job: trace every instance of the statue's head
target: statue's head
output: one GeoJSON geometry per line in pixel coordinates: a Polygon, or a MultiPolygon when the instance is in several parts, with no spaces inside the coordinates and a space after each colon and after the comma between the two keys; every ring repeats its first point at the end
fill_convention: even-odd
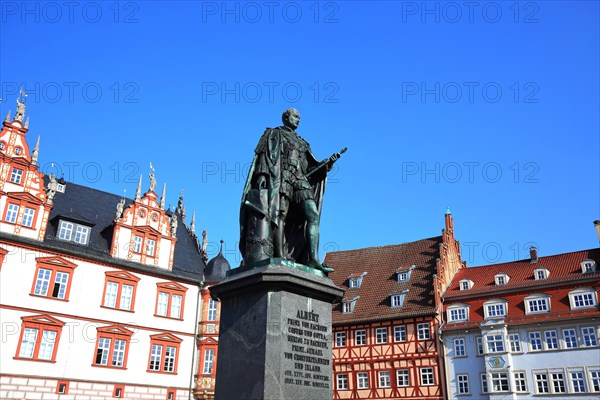
{"type": "Polygon", "coordinates": [[[285,110],[282,116],[282,121],[284,125],[285,126],[290,128],[293,130],[297,129],[298,126],[300,121],[300,115],[297,109],[293,108],[287,108],[289,109],[285,110]]]}

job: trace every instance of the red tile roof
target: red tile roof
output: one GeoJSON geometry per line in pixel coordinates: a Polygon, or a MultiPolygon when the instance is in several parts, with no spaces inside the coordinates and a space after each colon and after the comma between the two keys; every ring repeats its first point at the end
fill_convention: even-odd
{"type": "Polygon", "coordinates": [[[533,263],[528,259],[498,264],[466,268],[461,269],[455,276],[444,295],[445,300],[458,297],[475,295],[492,294],[509,290],[521,290],[542,286],[565,283],[571,283],[579,280],[591,278],[600,279],[600,249],[585,250],[542,257],[538,257],[538,262],[533,263]],[[587,259],[595,260],[597,272],[582,274],[581,263],[587,259]],[[549,272],[548,278],[544,280],[534,280],[534,270],[539,268],[546,268],[549,272]],[[508,274],[509,280],[505,285],[495,285],[495,275],[500,273],[508,274]],[[459,282],[466,279],[473,281],[473,287],[468,290],[459,290],[459,282]]]}
{"type": "Polygon", "coordinates": [[[433,314],[435,310],[433,279],[436,269],[436,260],[439,256],[439,246],[442,241],[442,236],[401,244],[327,253],[325,263],[335,269],[329,276],[336,285],[345,290],[344,301],[360,296],[352,313],[342,314],[340,304],[333,307],[333,324],[364,322],[433,314]],[[390,294],[401,292],[408,289],[402,308],[394,308],[390,307],[390,294]],[[348,285],[348,277],[362,274],[367,271],[360,288],[350,289],[348,285]],[[417,266],[412,270],[409,282],[397,282],[397,273],[398,269],[407,270],[413,265],[417,266]]]}

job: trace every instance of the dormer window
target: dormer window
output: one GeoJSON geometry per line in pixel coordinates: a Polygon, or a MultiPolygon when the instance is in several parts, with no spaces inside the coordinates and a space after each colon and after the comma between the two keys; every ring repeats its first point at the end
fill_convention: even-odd
{"type": "Polygon", "coordinates": [[[65,193],[66,185],[64,184],[58,183],[57,186],[57,192],[64,193],[65,193]]]}
{"type": "Polygon", "coordinates": [[[406,290],[400,293],[393,293],[390,295],[391,307],[396,308],[402,307],[406,294],[409,290],[406,290]]]}
{"type": "Polygon", "coordinates": [[[67,221],[61,220],[59,225],[58,236],[59,239],[67,241],[72,241],[81,244],[88,244],[91,228],[87,226],[67,221]]]}
{"type": "Polygon", "coordinates": [[[410,280],[411,271],[417,267],[413,264],[410,268],[402,270],[398,270],[397,273],[397,281],[400,282],[406,282],[410,280]]]}
{"type": "Polygon", "coordinates": [[[507,316],[507,304],[506,300],[498,299],[494,299],[488,301],[484,303],[484,313],[486,319],[491,318],[501,318],[507,316]]]}
{"type": "Polygon", "coordinates": [[[460,303],[454,304],[448,307],[446,311],[447,313],[447,318],[449,323],[457,322],[461,322],[468,321],[468,305],[460,303]]]}
{"type": "Polygon", "coordinates": [[[589,273],[596,272],[596,265],[595,261],[590,259],[585,259],[581,264],[582,273],[589,273]]]}
{"type": "Polygon", "coordinates": [[[549,275],[549,271],[547,269],[543,268],[538,268],[534,270],[534,279],[537,280],[543,280],[547,279],[549,275]]]}
{"type": "Polygon", "coordinates": [[[550,296],[546,294],[533,294],[525,298],[525,309],[526,315],[533,314],[544,313],[548,313],[550,310],[550,296]]]}
{"type": "Polygon", "coordinates": [[[342,313],[346,314],[351,313],[353,312],[357,301],[360,297],[361,296],[357,296],[352,299],[348,300],[343,300],[342,303],[342,313]]]}
{"type": "Polygon", "coordinates": [[[367,273],[368,272],[363,272],[363,273],[357,276],[354,274],[350,275],[348,279],[348,285],[350,289],[360,288],[362,283],[363,278],[367,273]]]}
{"type": "Polygon", "coordinates": [[[500,273],[495,275],[495,284],[499,286],[507,284],[510,278],[509,277],[509,276],[503,273],[500,273]]]}
{"type": "Polygon", "coordinates": [[[470,290],[473,286],[474,282],[468,279],[464,279],[459,282],[459,289],[462,290],[470,290]]]}
{"type": "Polygon", "coordinates": [[[580,309],[591,308],[596,307],[597,303],[597,296],[596,291],[592,288],[578,288],[569,292],[569,297],[571,309],[580,309]]]}

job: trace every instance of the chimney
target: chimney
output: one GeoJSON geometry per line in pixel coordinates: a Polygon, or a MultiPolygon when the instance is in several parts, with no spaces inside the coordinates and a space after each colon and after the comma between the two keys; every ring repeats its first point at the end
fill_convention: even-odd
{"type": "Polygon", "coordinates": [[[538,259],[538,254],[537,249],[535,246],[531,246],[530,249],[530,253],[531,263],[537,263],[538,259]]]}
{"type": "Polygon", "coordinates": [[[595,227],[597,234],[599,242],[600,242],[600,220],[594,220],[593,223],[595,227]]]}

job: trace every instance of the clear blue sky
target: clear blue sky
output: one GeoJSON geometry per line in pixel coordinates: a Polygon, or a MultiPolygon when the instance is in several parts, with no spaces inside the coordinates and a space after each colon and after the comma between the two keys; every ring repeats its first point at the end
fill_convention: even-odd
{"type": "Polygon", "coordinates": [[[233,266],[238,265],[238,212],[243,183],[254,148],[265,127],[279,125],[281,112],[290,105],[298,108],[303,116],[298,132],[309,141],[319,159],[348,146],[327,185],[322,218],[321,257],[327,251],[400,243],[439,235],[444,223],[444,213],[449,206],[454,216],[456,236],[463,244],[463,258],[472,266],[527,257],[530,242],[538,244],[541,256],[599,246],[592,221],[600,218],[599,166],[599,2],[497,2],[359,2],[220,2],[36,2],[4,1],[0,5],[0,117],[15,109],[16,92],[22,84],[28,93],[27,110],[30,120],[29,143],[41,136],[40,165],[45,172],[61,173],[70,181],[133,197],[140,173],[144,174],[144,189],[148,189],[149,162],[155,166],[159,189],[167,181],[167,202],[174,206],[183,187],[188,218],[195,209],[197,231],[208,230],[211,256],[215,256],[220,238],[226,241],[225,254],[233,266]]]}

